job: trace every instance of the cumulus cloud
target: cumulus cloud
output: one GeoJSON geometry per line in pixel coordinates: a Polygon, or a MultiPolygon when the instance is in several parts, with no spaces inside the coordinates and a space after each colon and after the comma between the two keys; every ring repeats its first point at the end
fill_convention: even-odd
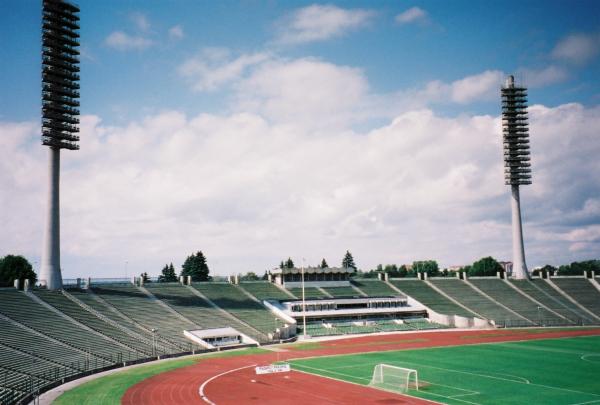
{"type": "Polygon", "coordinates": [[[142,36],[131,35],[126,33],[122,31],[115,31],[109,34],[105,40],[105,44],[110,47],[119,50],[123,51],[130,50],[142,50],[147,48],[153,45],[153,41],[149,39],[142,36]]]}
{"type": "Polygon", "coordinates": [[[562,60],[574,64],[584,64],[586,63],[598,55],[600,48],[600,34],[572,34],[562,39],[557,43],[552,52],[552,56],[556,59],[562,60]]]}
{"type": "Polygon", "coordinates": [[[348,32],[365,26],[375,17],[374,11],[362,9],[346,9],[331,5],[321,5],[315,4],[297,10],[293,13],[285,18],[280,24],[280,30],[277,42],[285,44],[295,44],[321,41],[341,36],[348,32]]]}
{"type": "Polygon", "coordinates": [[[168,32],[169,38],[177,40],[181,39],[184,37],[184,33],[183,28],[180,24],[175,26],[171,27],[168,32]]]}
{"type": "Polygon", "coordinates": [[[317,127],[350,124],[357,118],[354,114],[360,114],[358,110],[363,104],[363,99],[368,96],[368,83],[361,71],[355,68],[340,66],[312,58],[306,58],[289,61],[281,60],[271,60],[259,66],[250,76],[239,84],[236,110],[253,112],[266,117],[272,122],[299,124],[303,127],[317,127]]]}
{"type": "MultiPolygon", "coordinates": [[[[212,270],[220,275],[269,268],[284,257],[303,258],[315,264],[323,257],[335,264],[349,248],[362,268],[369,268],[381,262],[409,262],[416,259],[435,258],[443,265],[467,263],[486,254],[509,260],[511,248],[509,190],[503,183],[500,119],[496,116],[440,117],[428,108],[405,112],[370,131],[331,130],[310,137],[310,127],[290,126],[253,112],[188,116],[175,111],[161,113],[121,126],[106,126],[95,116],[82,116],[81,151],[63,153],[62,192],[63,249],[66,277],[85,275],[115,275],[127,259],[131,270],[157,272],[164,262],[178,261],[199,248],[207,253],[212,270]],[[87,258],[85,268],[69,266],[77,258],[87,258]]],[[[571,104],[555,107],[533,106],[530,113],[534,185],[521,189],[526,243],[530,265],[597,257],[600,252],[598,208],[600,191],[598,176],[600,145],[595,129],[600,127],[600,108],[571,104]]],[[[0,150],[0,189],[9,191],[0,195],[0,212],[10,212],[0,236],[0,244],[7,252],[38,253],[43,220],[45,176],[34,176],[30,173],[45,173],[46,150],[38,144],[39,125],[31,123],[0,123],[0,131],[5,147],[0,150]]]]}
{"type": "Polygon", "coordinates": [[[420,8],[415,6],[410,8],[403,12],[395,16],[395,21],[400,24],[406,24],[418,22],[423,22],[427,21],[428,15],[426,11],[420,8]]]}
{"type": "Polygon", "coordinates": [[[268,59],[270,54],[261,52],[249,54],[244,54],[234,57],[228,49],[222,48],[206,48],[197,56],[190,58],[180,65],[178,69],[179,74],[188,80],[192,85],[193,90],[198,91],[212,91],[227,83],[234,82],[240,79],[247,71],[247,69],[260,63],[268,59]]]}

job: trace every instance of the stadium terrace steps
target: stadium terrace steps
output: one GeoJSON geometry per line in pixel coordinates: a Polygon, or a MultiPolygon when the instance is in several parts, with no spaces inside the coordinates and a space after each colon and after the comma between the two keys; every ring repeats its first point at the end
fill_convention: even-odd
{"type": "Polygon", "coordinates": [[[350,282],[370,297],[384,297],[397,296],[400,294],[390,287],[384,282],[379,280],[359,279],[355,279],[350,282]]]}
{"type": "Polygon", "coordinates": [[[334,298],[333,295],[332,295],[323,288],[321,287],[315,287],[327,298],[334,298]]]}
{"type": "Polygon", "coordinates": [[[584,313],[572,303],[564,298],[545,282],[539,279],[525,280],[512,280],[511,278],[508,282],[547,307],[553,311],[561,315],[575,324],[587,323],[591,322],[590,316],[584,313]]]}
{"type": "Polygon", "coordinates": [[[152,344],[152,338],[151,333],[120,313],[114,308],[111,307],[92,293],[88,293],[73,289],[68,291],[63,290],[63,295],[78,305],[130,336],[134,338],[136,342],[141,342],[149,348],[152,344]]]}
{"type": "Polygon", "coordinates": [[[333,297],[338,298],[345,298],[362,297],[360,293],[351,286],[345,287],[323,287],[322,289],[326,292],[333,297]]]}
{"type": "Polygon", "coordinates": [[[151,300],[147,295],[132,285],[123,285],[121,286],[114,286],[92,287],[94,293],[101,297],[104,301],[113,306],[122,313],[150,331],[154,329],[161,338],[169,341],[177,346],[183,351],[191,351],[194,346],[191,341],[184,336],[183,331],[196,326],[188,322],[184,322],[175,316],[155,301],[151,300]]]}
{"type": "MultiPolygon", "coordinates": [[[[304,288],[305,292],[305,298],[308,299],[316,299],[329,298],[318,289],[314,287],[306,287],[304,288]]],[[[295,296],[299,298],[297,299],[302,299],[302,288],[300,287],[294,287],[287,289],[295,296]]]]}
{"type": "Polygon", "coordinates": [[[269,340],[268,334],[273,333],[277,327],[283,326],[283,322],[263,306],[245,295],[238,287],[228,283],[213,283],[192,283],[192,287],[204,295],[220,308],[226,311],[239,320],[237,327],[231,324],[231,326],[261,342],[265,342],[269,340]]]}
{"type": "Polygon", "coordinates": [[[270,282],[260,281],[262,282],[243,282],[238,285],[251,294],[255,297],[260,300],[291,300],[295,298],[290,295],[270,282]]]}
{"type": "Polygon", "coordinates": [[[532,323],[521,318],[495,303],[469,286],[467,283],[457,279],[438,279],[436,280],[430,280],[431,283],[462,304],[488,319],[493,320],[497,323],[501,323],[505,324],[510,323],[511,327],[520,324],[521,326],[528,325],[532,325],[532,323]]]}
{"type": "Polygon", "coordinates": [[[542,320],[558,324],[563,323],[564,319],[559,317],[555,314],[547,310],[514,289],[503,280],[496,278],[488,278],[484,279],[470,279],[469,282],[498,302],[504,305],[525,318],[536,323],[542,323],[542,320]]]}
{"type": "Polygon", "coordinates": [[[104,321],[92,313],[87,311],[83,308],[63,295],[61,291],[34,290],[35,295],[61,312],[78,322],[126,347],[133,352],[133,359],[148,357],[152,354],[152,348],[145,345],[127,334],[120,329],[104,321]]]}
{"type": "Polygon", "coordinates": [[[213,307],[207,300],[195,293],[197,290],[192,288],[173,283],[169,284],[161,284],[160,283],[146,286],[155,296],[195,323],[198,329],[205,329],[220,328],[230,326],[256,339],[257,333],[255,330],[249,328],[232,317],[224,317],[221,309],[213,307]]]}
{"type": "Polygon", "coordinates": [[[2,345],[13,348],[44,360],[67,367],[71,364],[79,362],[83,360],[85,355],[70,347],[59,343],[50,339],[34,333],[4,318],[0,318],[0,341],[2,345]]]}
{"type": "Polygon", "coordinates": [[[406,279],[400,280],[389,280],[393,285],[405,294],[420,302],[432,310],[442,314],[453,315],[457,315],[465,317],[473,317],[477,315],[470,312],[453,302],[432,288],[423,281],[406,279]]]}
{"type": "Polygon", "coordinates": [[[45,307],[36,302],[25,293],[14,291],[2,291],[3,304],[0,308],[0,312],[6,316],[23,324],[43,334],[51,337],[69,346],[76,347],[84,351],[88,351],[109,361],[115,361],[120,357],[127,354],[124,349],[107,338],[103,337],[81,327],[75,323],[45,307]]]}
{"type": "Polygon", "coordinates": [[[567,294],[596,316],[597,320],[600,320],[599,315],[600,317],[600,293],[586,278],[560,278],[556,277],[551,279],[552,282],[567,294]]]}

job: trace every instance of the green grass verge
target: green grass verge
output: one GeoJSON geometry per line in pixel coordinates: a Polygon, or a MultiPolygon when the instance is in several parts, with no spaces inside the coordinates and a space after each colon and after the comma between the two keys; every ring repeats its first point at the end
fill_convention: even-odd
{"type": "Polygon", "coordinates": [[[249,348],[242,350],[228,351],[213,353],[205,355],[194,356],[178,359],[162,361],[121,371],[87,382],[68,391],[59,396],[53,403],[53,405],[113,405],[120,404],[122,397],[130,387],[148,378],[158,374],[179,368],[192,365],[213,358],[233,357],[236,356],[265,353],[267,350],[256,348],[249,348]]]}
{"type": "Polygon", "coordinates": [[[551,404],[600,403],[600,336],[581,337],[539,340],[520,342],[496,343],[408,350],[294,360],[290,363],[294,369],[364,385],[369,384],[375,365],[383,363],[417,370],[422,385],[419,391],[410,389],[408,394],[450,404],[521,404],[530,403],[551,404]]]}

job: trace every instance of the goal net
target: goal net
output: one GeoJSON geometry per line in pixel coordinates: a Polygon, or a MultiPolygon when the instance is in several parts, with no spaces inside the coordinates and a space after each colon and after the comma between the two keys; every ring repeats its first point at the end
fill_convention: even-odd
{"type": "Polygon", "coordinates": [[[377,364],[374,369],[371,381],[369,385],[378,388],[390,391],[406,393],[409,388],[418,390],[418,375],[416,370],[394,366],[386,364],[377,364]]]}

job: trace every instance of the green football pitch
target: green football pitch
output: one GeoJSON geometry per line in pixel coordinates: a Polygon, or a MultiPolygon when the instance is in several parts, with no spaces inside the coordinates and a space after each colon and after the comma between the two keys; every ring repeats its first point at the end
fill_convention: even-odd
{"type": "Polygon", "coordinates": [[[419,390],[410,389],[407,394],[449,404],[600,404],[600,336],[582,337],[471,345],[370,353],[292,360],[292,369],[368,386],[376,365],[381,363],[418,370],[419,390]]]}

